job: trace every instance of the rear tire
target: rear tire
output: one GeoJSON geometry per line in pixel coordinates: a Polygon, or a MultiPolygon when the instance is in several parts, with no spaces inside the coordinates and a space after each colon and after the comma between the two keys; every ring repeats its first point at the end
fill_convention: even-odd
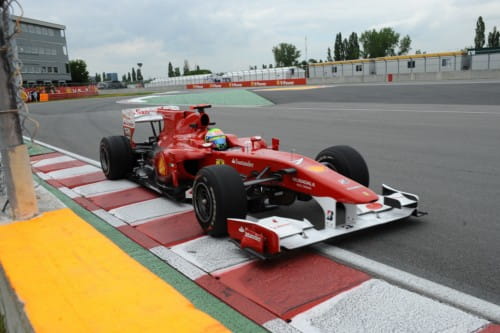
{"type": "Polygon", "coordinates": [[[361,154],[356,150],[349,146],[342,145],[338,146],[333,146],[325,149],[317,155],[316,160],[333,170],[353,180],[366,187],[369,187],[369,173],[367,165],[361,154]]]}
{"type": "Polygon", "coordinates": [[[133,168],[134,162],[133,154],[129,139],[124,136],[110,136],[102,139],[100,145],[100,157],[101,167],[106,177],[111,180],[123,179],[127,174],[131,172],[133,168]]]}
{"type": "Polygon", "coordinates": [[[247,213],[247,202],[245,190],[241,177],[235,169],[226,165],[213,165],[202,168],[198,173],[193,184],[193,203],[195,214],[200,225],[205,232],[210,235],[216,237],[221,237],[227,235],[227,218],[245,218],[247,213]]]}

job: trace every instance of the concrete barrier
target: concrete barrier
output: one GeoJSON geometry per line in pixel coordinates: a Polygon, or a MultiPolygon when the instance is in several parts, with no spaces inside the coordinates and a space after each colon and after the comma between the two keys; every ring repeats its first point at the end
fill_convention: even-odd
{"type": "MultiPolygon", "coordinates": [[[[500,70],[470,70],[466,71],[429,72],[425,73],[406,73],[402,74],[392,73],[392,81],[395,82],[422,81],[434,81],[457,80],[470,80],[493,79],[500,79],[500,70]]],[[[341,76],[330,78],[309,78],[306,83],[312,85],[318,84],[333,83],[365,83],[388,82],[388,75],[365,75],[363,76],[341,76]]]]}
{"type": "Polygon", "coordinates": [[[113,89],[100,89],[99,92],[100,95],[115,94],[137,93],[146,92],[166,92],[170,91],[183,90],[185,89],[185,85],[178,85],[174,86],[154,87],[139,88],[135,88],[113,89]]]}

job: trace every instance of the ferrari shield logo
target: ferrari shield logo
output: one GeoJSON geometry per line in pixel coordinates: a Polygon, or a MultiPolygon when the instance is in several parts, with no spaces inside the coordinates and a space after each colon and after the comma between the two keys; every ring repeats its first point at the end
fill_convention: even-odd
{"type": "Polygon", "coordinates": [[[166,162],[163,156],[163,155],[159,158],[158,165],[158,174],[165,176],[167,173],[166,162]]]}
{"type": "Polygon", "coordinates": [[[308,166],[307,169],[308,170],[318,173],[323,172],[327,170],[327,167],[326,167],[322,165],[311,165],[313,166],[308,166]]]}
{"type": "Polygon", "coordinates": [[[226,163],[225,162],[223,159],[216,159],[216,163],[214,164],[218,165],[222,165],[226,163]]]}

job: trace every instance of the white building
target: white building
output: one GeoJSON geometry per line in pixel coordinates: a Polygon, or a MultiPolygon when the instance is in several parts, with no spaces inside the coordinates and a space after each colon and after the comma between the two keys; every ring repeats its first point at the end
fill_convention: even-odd
{"type": "Polygon", "coordinates": [[[309,78],[313,79],[318,78],[326,78],[349,77],[377,75],[400,74],[421,73],[455,71],[468,70],[470,67],[471,56],[463,52],[445,52],[443,53],[422,54],[377,58],[340,61],[310,64],[309,71],[309,78]]]}

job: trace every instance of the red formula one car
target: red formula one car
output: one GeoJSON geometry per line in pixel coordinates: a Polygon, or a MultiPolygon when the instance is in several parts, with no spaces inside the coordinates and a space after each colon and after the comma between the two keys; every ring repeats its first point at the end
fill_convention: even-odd
{"type": "Polygon", "coordinates": [[[384,185],[382,195],[378,195],[368,188],[369,174],[365,161],[357,151],[348,146],[332,146],[321,151],[314,160],[305,156],[279,150],[279,140],[274,138],[270,146],[259,136],[241,138],[231,134],[226,134],[227,150],[218,150],[204,139],[210,126],[214,125],[205,111],[211,105],[197,105],[187,111],[174,107],[152,107],[122,110],[124,136],[113,136],[102,138],[100,145],[100,158],[103,171],[108,179],[128,178],[162,194],[179,200],[192,199],[196,217],[205,232],[213,236],[229,236],[243,248],[261,257],[272,256],[286,249],[293,249],[373,226],[405,218],[411,215],[419,217],[418,205],[419,199],[416,195],[399,191],[384,185]],[[259,220],[247,219],[247,213],[278,205],[291,205],[296,199],[305,201],[315,199],[322,209],[324,217],[322,221],[298,220],[274,216],[259,220]],[[153,135],[141,143],[133,141],[137,123],[150,123],[153,135]]]}

